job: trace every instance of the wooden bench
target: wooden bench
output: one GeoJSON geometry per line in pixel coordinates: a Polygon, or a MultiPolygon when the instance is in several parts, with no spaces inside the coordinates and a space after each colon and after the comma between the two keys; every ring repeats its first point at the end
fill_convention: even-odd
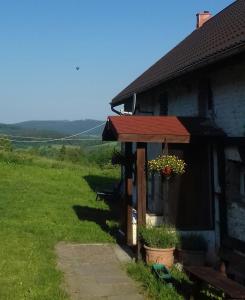
{"type": "Polygon", "coordinates": [[[96,191],[96,200],[102,199],[106,199],[109,200],[114,198],[115,199],[120,198],[121,196],[121,189],[122,181],[120,181],[120,182],[112,187],[112,189],[107,189],[100,191],[96,191]]]}
{"type": "Polygon", "coordinates": [[[108,198],[112,198],[114,194],[114,192],[110,190],[104,190],[102,191],[97,191],[96,194],[96,200],[107,198],[110,197],[108,198]]]}
{"type": "Polygon", "coordinates": [[[184,269],[189,276],[191,280],[198,284],[198,288],[200,292],[200,284],[203,282],[209,284],[218,290],[223,291],[225,295],[225,299],[245,299],[245,287],[234,281],[226,277],[224,274],[209,267],[189,266],[190,267],[185,267],[184,269]]]}

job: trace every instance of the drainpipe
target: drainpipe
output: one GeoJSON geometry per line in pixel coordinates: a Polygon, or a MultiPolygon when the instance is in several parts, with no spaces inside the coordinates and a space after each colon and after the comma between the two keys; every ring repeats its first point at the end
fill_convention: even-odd
{"type": "Polygon", "coordinates": [[[111,108],[111,110],[115,113],[119,115],[121,115],[121,112],[116,110],[116,109],[113,108],[117,105],[113,106],[112,102],[111,104],[110,102],[111,108]]]}
{"type": "Polygon", "coordinates": [[[135,113],[136,107],[137,96],[135,92],[133,95],[132,111],[132,115],[136,114],[135,113]]]}
{"type": "Polygon", "coordinates": [[[135,92],[133,95],[132,108],[132,112],[127,112],[123,110],[119,111],[114,108],[115,107],[119,105],[117,104],[113,105],[113,103],[110,103],[111,106],[111,110],[115,113],[119,115],[133,115],[135,114],[136,106],[137,96],[135,92]]]}

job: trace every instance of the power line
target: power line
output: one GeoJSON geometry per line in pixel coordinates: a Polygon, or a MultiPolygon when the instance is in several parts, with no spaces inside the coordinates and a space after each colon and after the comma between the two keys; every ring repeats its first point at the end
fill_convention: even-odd
{"type": "Polygon", "coordinates": [[[7,134],[3,133],[0,132],[0,135],[6,136],[6,138],[9,137],[17,138],[30,139],[35,139],[40,140],[38,139],[42,140],[47,139],[51,139],[51,137],[30,137],[26,136],[12,135],[7,134]]]}
{"type": "MultiPolygon", "coordinates": [[[[41,143],[58,141],[62,141],[69,140],[69,141],[73,140],[72,138],[83,134],[89,132],[102,126],[106,124],[106,122],[104,122],[96,126],[78,133],[70,135],[71,136],[65,136],[67,137],[49,139],[45,138],[41,140],[38,140],[41,138],[36,138],[31,141],[25,140],[21,140],[9,139],[9,141],[19,143],[41,143]]],[[[4,135],[6,135],[6,137],[2,138],[0,137],[1,140],[6,140],[9,135],[9,137],[13,137],[13,136],[2,133],[4,135]]],[[[32,137],[24,137],[18,136],[21,138],[25,139],[32,138],[32,137]]]]}
{"type": "MultiPolygon", "coordinates": [[[[71,139],[66,138],[66,139],[63,140],[66,141],[84,141],[82,140],[87,141],[102,141],[102,139],[98,138],[84,138],[86,139],[80,138],[82,139],[76,138],[69,138],[71,139]]],[[[16,140],[12,140],[6,137],[0,137],[0,141],[1,140],[16,141],[18,140],[16,140]]],[[[17,141],[20,142],[44,142],[42,141],[38,141],[40,140],[34,141],[36,140],[30,141],[25,141],[19,140],[17,141]]],[[[45,141],[47,141],[46,139],[45,141]]]]}

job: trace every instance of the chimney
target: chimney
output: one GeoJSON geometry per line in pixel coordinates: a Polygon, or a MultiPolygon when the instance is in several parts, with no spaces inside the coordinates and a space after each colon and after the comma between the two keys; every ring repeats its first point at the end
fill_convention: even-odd
{"type": "Polygon", "coordinates": [[[212,17],[212,14],[208,11],[203,11],[205,12],[201,12],[196,14],[197,18],[197,22],[196,26],[197,30],[199,28],[207,21],[212,17]]]}

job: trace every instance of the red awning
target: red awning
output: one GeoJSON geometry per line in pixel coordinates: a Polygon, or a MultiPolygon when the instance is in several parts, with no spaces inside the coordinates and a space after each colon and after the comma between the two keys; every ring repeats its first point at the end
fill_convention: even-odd
{"type": "Polygon", "coordinates": [[[109,116],[107,122],[103,132],[103,140],[115,140],[125,142],[156,142],[163,143],[165,140],[169,143],[189,143],[190,139],[190,133],[178,118],[174,116],[109,116]]]}

